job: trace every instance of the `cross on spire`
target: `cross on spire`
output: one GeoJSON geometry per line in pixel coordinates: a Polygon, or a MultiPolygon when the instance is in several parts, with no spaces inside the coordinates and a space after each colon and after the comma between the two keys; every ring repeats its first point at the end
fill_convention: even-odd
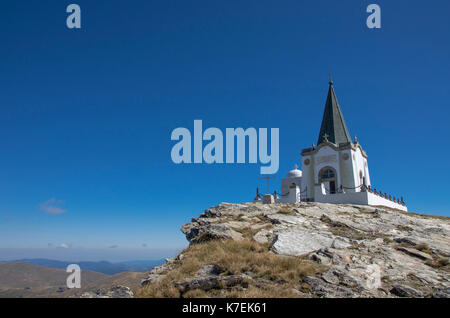
{"type": "Polygon", "coordinates": [[[329,135],[326,133],[323,135],[324,141],[328,141],[328,139],[329,135]]]}
{"type": "Polygon", "coordinates": [[[333,74],[331,73],[327,74],[329,75],[329,84],[333,84],[332,77],[333,74]]]}

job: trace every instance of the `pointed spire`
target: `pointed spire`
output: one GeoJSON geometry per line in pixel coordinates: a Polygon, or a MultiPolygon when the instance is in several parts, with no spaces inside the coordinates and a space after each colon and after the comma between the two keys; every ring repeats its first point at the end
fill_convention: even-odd
{"type": "Polygon", "coordinates": [[[256,202],[254,201],[259,201],[261,200],[261,196],[259,191],[259,187],[257,187],[256,196],[253,201],[256,202]]]}
{"type": "Polygon", "coordinates": [[[321,126],[318,140],[318,144],[319,144],[327,140],[338,145],[341,143],[351,142],[351,138],[347,127],[341,110],[333,87],[333,82],[330,75],[329,87],[328,94],[326,102],[321,126]]]}

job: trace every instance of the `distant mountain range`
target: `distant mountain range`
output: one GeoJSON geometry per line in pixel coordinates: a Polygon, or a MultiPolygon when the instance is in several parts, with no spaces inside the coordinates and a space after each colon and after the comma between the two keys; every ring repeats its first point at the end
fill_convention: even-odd
{"type": "MultiPolygon", "coordinates": [[[[141,260],[122,262],[113,263],[106,261],[102,261],[94,262],[90,261],[76,262],[62,261],[47,259],[22,259],[18,260],[12,260],[7,262],[22,263],[26,263],[46,267],[58,269],[66,269],[69,264],[78,264],[82,270],[87,270],[105,274],[112,275],[124,272],[148,272],[154,267],[165,263],[164,259],[154,260],[141,260]]],[[[0,262],[1,264],[6,262],[0,262]]]]}

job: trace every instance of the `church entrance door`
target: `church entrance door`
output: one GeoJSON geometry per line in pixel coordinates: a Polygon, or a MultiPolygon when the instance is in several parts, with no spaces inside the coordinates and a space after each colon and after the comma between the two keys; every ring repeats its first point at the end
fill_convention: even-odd
{"type": "Polygon", "coordinates": [[[335,181],[330,181],[329,186],[330,184],[330,192],[331,194],[335,194],[336,192],[336,186],[335,181]]]}
{"type": "Polygon", "coordinates": [[[337,189],[336,178],[336,172],[333,168],[329,167],[324,167],[319,173],[319,183],[325,185],[326,190],[328,194],[335,194],[337,189]]]}

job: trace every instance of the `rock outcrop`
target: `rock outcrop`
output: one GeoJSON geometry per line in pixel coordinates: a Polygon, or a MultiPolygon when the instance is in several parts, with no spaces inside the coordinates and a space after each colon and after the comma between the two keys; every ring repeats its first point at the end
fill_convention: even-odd
{"type": "Polygon", "coordinates": [[[121,286],[118,285],[108,289],[99,289],[94,292],[86,292],[81,295],[80,298],[133,298],[134,294],[133,293],[129,287],[121,286]]]}
{"type": "MultiPolygon", "coordinates": [[[[278,255],[279,259],[292,258],[299,262],[304,260],[316,264],[320,270],[310,275],[304,273],[289,282],[293,297],[450,297],[450,218],[416,214],[366,206],[313,203],[287,204],[264,204],[256,203],[234,204],[223,203],[207,210],[182,228],[191,246],[215,240],[229,240],[238,242],[248,240],[267,247],[268,253],[278,255]]],[[[201,260],[196,260],[200,267],[195,274],[169,283],[182,294],[197,289],[205,291],[223,289],[269,288],[275,284],[287,284],[287,278],[280,279],[274,274],[268,279],[263,272],[255,274],[251,263],[245,272],[230,274],[230,270],[220,268],[219,264],[201,264],[201,260]]],[[[175,268],[184,262],[183,258],[186,253],[182,252],[174,259],[150,272],[143,285],[157,284],[175,268]]],[[[142,291],[141,296],[147,295],[142,291]]]]}

